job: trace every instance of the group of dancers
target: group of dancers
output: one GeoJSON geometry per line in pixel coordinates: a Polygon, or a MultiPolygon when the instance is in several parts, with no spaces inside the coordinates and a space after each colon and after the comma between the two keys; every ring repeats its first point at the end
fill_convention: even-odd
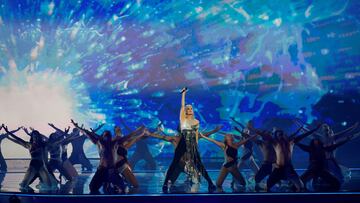
{"type": "Polygon", "coordinates": [[[247,182],[240,170],[247,165],[254,172],[255,186],[256,191],[271,191],[275,185],[283,180],[289,181],[289,189],[298,192],[305,191],[309,188],[306,183],[312,182],[321,184],[331,191],[339,190],[343,181],[343,177],[341,169],[335,158],[335,150],[342,145],[355,138],[360,133],[356,131],[359,124],[355,124],[342,132],[335,134],[327,124],[321,124],[309,130],[307,124],[295,121],[299,127],[294,133],[287,135],[282,129],[274,129],[270,131],[257,129],[252,126],[250,122],[245,126],[232,118],[236,125],[235,129],[239,134],[232,134],[221,131],[221,125],[208,132],[199,132],[200,122],[195,118],[192,106],[185,102],[187,88],[183,88],[181,92],[182,97],[181,101],[180,120],[178,134],[173,136],[165,134],[162,128],[158,127],[154,132],[150,132],[145,126],[141,126],[124,136],[121,128],[115,125],[113,134],[108,130],[98,133],[103,124],[93,129],[88,129],[73,120],[70,121],[74,127],[70,134],[70,128],[63,130],[52,124],[48,124],[56,131],[47,137],[35,129],[27,129],[23,127],[11,131],[4,123],[1,127],[6,133],[1,135],[1,139],[6,138],[28,149],[30,154],[31,160],[25,176],[20,184],[21,190],[27,190],[38,177],[40,181],[39,186],[45,190],[56,188],[61,180],[53,175],[56,169],[61,176],[71,182],[75,180],[78,174],[73,165],[81,162],[83,170],[91,171],[92,165],[85,155],[82,149],[85,139],[89,138],[91,142],[97,146],[100,158],[98,166],[89,186],[90,194],[98,194],[101,187],[105,193],[124,193],[127,187],[138,188],[139,184],[128,160],[128,149],[137,142],[149,137],[157,138],[170,143],[174,146],[174,157],[166,173],[162,189],[165,193],[169,192],[182,172],[186,174],[187,180],[193,184],[199,184],[202,176],[207,182],[209,192],[222,191],[222,185],[228,174],[233,176],[231,187],[238,185],[245,188],[247,182]],[[211,142],[224,151],[225,161],[220,170],[215,185],[211,179],[202,161],[198,144],[200,139],[211,142]],[[293,167],[292,160],[293,150],[295,145],[309,154],[309,167],[300,177],[293,167]],[[257,144],[263,156],[260,168],[254,158],[253,149],[257,144]],[[29,141],[25,141],[16,135],[21,128],[30,136],[29,141]],[[73,153],[68,158],[66,146],[73,142],[73,153]],[[213,134],[224,135],[223,141],[211,138],[213,134]],[[305,144],[300,141],[311,136],[310,144],[305,144]],[[238,157],[238,148],[243,148],[242,157],[238,157]],[[261,182],[267,177],[266,186],[262,187],[261,182]]]}

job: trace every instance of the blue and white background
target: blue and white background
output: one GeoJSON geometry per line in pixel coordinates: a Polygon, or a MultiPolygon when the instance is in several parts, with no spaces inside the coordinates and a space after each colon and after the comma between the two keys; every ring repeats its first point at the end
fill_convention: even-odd
{"type": "MultiPolygon", "coordinates": [[[[296,117],[309,123],[320,120],[328,122],[336,129],[341,130],[359,120],[360,82],[360,0],[274,0],[270,1],[254,0],[250,1],[220,0],[168,0],[164,1],[83,0],[0,0],[0,121],[13,128],[23,125],[35,127],[46,135],[53,131],[46,123],[51,122],[63,128],[68,127],[71,117],[90,128],[105,121],[107,130],[120,123],[121,119],[134,128],[142,123],[153,129],[161,120],[167,133],[175,133],[178,123],[180,100],[179,90],[185,86],[189,87],[187,102],[193,104],[203,130],[210,129],[218,124],[224,124],[224,130],[232,131],[229,117],[233,116],[244,123],[252,119],[257,127],[269,128],[275,125],[287,125],[290,131],[295,127],[288,121],[296,117]]],[[[5,139],[1,146],[5,157],[26,157],[28,152],[5,139]]],[[[154,155],[162,156],[173,152],[172,146],[151,139],[150,145],[154,155]]],[[[212,144],[201,142],[201,152],[208,157],[221,157],[221,152],[212,144]]],[[[96,148],[89,142],[85,146],[88,156],[97,157],[96,148]]],[[[351,143],[355,149],[360,143],[351,143]]]]}

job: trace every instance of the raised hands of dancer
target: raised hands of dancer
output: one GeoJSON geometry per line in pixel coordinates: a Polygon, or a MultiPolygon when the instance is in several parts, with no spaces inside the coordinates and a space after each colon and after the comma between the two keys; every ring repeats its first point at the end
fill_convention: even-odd
{"type": "Polygon", "coordinates": [[[245,125],[244,125],[238,121],[233,117],[230,117],[230,119],[242,128],[244,129],[245,127],[246,129],[245,125]]]}
{"type": "Polygon", "coordinates": [[[94,129],[91,129],[91,131],[96,132],[102,128],[105,124],[106,123],[101,123],[99,126],[94,129]]]}
{"type": "Polygon", "coordinates": [[[22,127],[23,130],[27,135],[31,136],[31,134],[27,128],[26,127],[22,127]]]}
{"type": "Polygon", "coordinates": [[[14,142],[25,147],[25,148],[29,148],[30,147],[29,143],[18,137],[14,134],[14,131],[9,131],[7,125],[6,127],[3,123],[2,126],[3,128],[7,134],[8,135],[10,136],[7,138],[14,142]]]}
{"type": "Polygon", "coordinates": [[[83,132],[84,132],[87,137],[95,144],[97,144],[98,140],[99,142],[99,137],[95,132],[91,131],[88,130],[83,127],[83,125],[80,127],[78,123],[77,123],[72,119],[71,118],[71,123],[77,128],[83,132]]]}
{"type": "Polygon", "coordinates": [[[4,132],[10,133],[7,126],[4,124],[3,123],[1,127],[6,131],[4,132]]]}
{"type": "Polygon", "coordinates": [[[293,137],[291,140],[292,142],[297,143],[301,141],[303,139],[309,136],[318,130],[323,124],[321,123],[322,124],[318,124],[317,127],[298,136],[297,137],[293,137]]]}
{"type": "Polygon", "coordinates": [[[78,125],[80,124],[76,123],[72,118],[71,121],[71,122],[74,126],[75,127],[82,130],[84,129],[83,126],[84,125],[80,126],[78,125]]]}
{"type": "Polygon", "coordinates": [[[59,130],[61,130],[54,125],[55,124],[50,123],[48,123],[48,125],[58,131],[59,130]]]}
{"type": "Polygon", "coordinates": [[[69,134],[70,128],[70,127],[69,125],[66,129],[65,127],[64,133],[65,135],[69,134]]]}

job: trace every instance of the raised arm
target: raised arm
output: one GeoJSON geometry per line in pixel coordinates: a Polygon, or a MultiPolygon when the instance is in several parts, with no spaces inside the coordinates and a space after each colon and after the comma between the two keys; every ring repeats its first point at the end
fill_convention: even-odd
{"type": "Polygon", "coordinates": [[[11,140],[20,145],[21,145],[26,148],[29,148],[29,142],[27,142],[24,140],[18,137],[10,131],[8,130],[7,125],[6,127],[3,123],[3,126],[2,126],[7,134],[13,138],[14,139],[9,139],[11,140]]]}
{"type": "Polygon", "coordinates": [[[352,139],[349,137],[340,141],[335,144],[334,144],[331,145],[323,148],[327,151],[332,151],[341,146],[345,144],[352,139]]]}
{"type": "Polygon", "coordinates": [[[68,136],[64,139],[62,140],[60,144],[63,145],[64,145],[68,144],[77,139],[81,137],[81,135],[71,135],[69,136],[68,136]]]}
{"type": "Polygon", "coordinates": [[[183,122],[185,118],[185,100],[187,89],[186,87],[182,89],[181,91],[182,99],[181,97],[181,102],[180,117],[180,122],[183,122]]]}
{"type": "Polygon", "coordinates": [[[240,147],[240,146],[245,144],[249,141],[256,138],[256,137],[260,135],[256,134],[254,135],[253,135],[239,142],[234,143],[234,144],[237,148],[240,147]]]}
{"type": "Polygon", "coordinates": [[[234,134],[232,134],[224,132],[219,132],[219,134],[224,135],[230,135],[234,137],[236,139],[241,140],[242,138],[242,136],[234,134]]]}
{"type": "Polygon", "coordinates": [[[221,130],[222,126],[223,125],[218,125],[220,126],[215,126],[217,127],[213,129],[213,130],[205,132],[201,132],[202,136],[209,137],[211,135],[216,133],[221,130]]]}
{"type": "Polygon", "coordinates": [[[296,137],[296,136],[299,132],[303,130],[303,126],[300,126],[296,131],[289,136],[290,141],[291,140],[295,137],[296,137]]]}
{"type": "Polygon", "coordinates": [[[348,133],[352,132],[354,130],[358,127],[359,123],[358,122],[348,128],[342,131],[337,133],[334,135],[334,139],[335,141],[343,137],[348,133]]]}
{"type": "MultiPolygon", "coordinates": [[[[1,137],[0,138],[1,140],[5,138],[9,138],[8,133],[3,133],[5,134],[0,135],[1,137]]],[[[22,127],[19,127],[18,129],[10,131],[12,134],[13,134],[19,131],[22,127]]],[[[2,128],[2,126],[0,126],[0,131],[2,128]]]]}
{"type": "Polygon", "coordinates": [[[233,117],[231,117],[229,118],[243,129],[245,128],[245,125],[244,125],[238,121],[233,117]]]}
{"type": "Polygon", "coordinates": [[[84,128],[79,126],[78,123],[74,122],[75,121],[71,119],[71,122],[74,126],[75,127],[82,131],[87,137],[89,137],[90,140],[95,144],[99,141],[99,137],[97,136],[95,132],[90,131],[84,128]]]}
{"type": "Polygon", "coordinates": [[[29,136],[31,136],[31,134],[26,127],[22,127],[23,131],[29,136]]]}
{"type": "Polygon", "coordinates": [[[95,129],[91,129],[91,131],[93,131],[95,133],[101,129],[105,124],[103,123],[101,124],[97,127],[95,129]]]}
{"type": "Polygon", "coordinates": [[[148,132],[145,132],[147,136],[148,136],[156,138],[169,142],[173,142],[175,139],[174,137],[165,135],[166,134],[162,135],[158,134],[160,133],[155,132],[151,133],[151,132],[146,133],[148,132]]]}
{"type": "Polygon", "coordinates": [[[319,129],[321,126],[321,124],[319,125],[314,129],[300,135],[291,139],[290,141],[293,141],[295,143],[301,142],[300,141],[308,136],[309,136],[319,129]]]}
{"type": "Polygon", "coordinates": [[[48,123],[49,126],[53,128],[53,129],[62,133],[64,133],[64,131],[59,128],[57,128],[54,124],[50,123],[48,123]]]}
{"type": "Polygon", "coordinates": [[[201,138],[203,138],[215,144],[220,147],[220,148],[225,149],[225,144],[221,142],[214,139],[208,137],[202,136],[202,134],[199,135],[203,137],[201,138]]]}
{"type": "Polygon", "coordinates": [[[140,133],[138,132],[143,132],[145,129],[145,125],[144,127],[143,125],[139,127],[135,130],[126,135],[121,137],[116,137],[114,140],[113,138],[113,142],[123,143],[135,137],[140,133]]]}
{"type": "MultiPolygon", "coordinates": [[[[302,132],[306,132],[311,130],[310,129],[306,127],[305,128],[305,124],[306,126],[310,126],[310,125],[306,123],[301,121],[302,120],[296,119],[295,118],[294,122],[296,125],[300,127],[303,126],[302,131],[302,132]]],[[[316,132],[313,133],[317,134],[315,135],[322,136],[320,133],[316,132]]]]}
{"type": "Polygon", "coordinates": [[[61,134],[64,136],[60,137],[52,142],[49,142],[48,144],[53,146],[62,145],[66,143],[67,144],[71,142],[73,140],[79,138],[77,137],[81,137],[78,135],[74,135],[72,134],[68,135],[68,133],[70,129],[70,127],[66,129],[65,129],[64,133],[61,134]],[[71,140],[70,141],[70,142],[67,141],[71,140]]]}
{"type": "Polygon", "coordinates": [[[139,135],[134,137],[124,142],[124,147],[128,149],[129,148],[138,141],[145,135],[145,131],[144,131],[139,135]]]}
{"type": "Polygon", "coordinates": [[[128,132],[132,132],[134,130],[132,129],[126,124],[122,118],[120,118],[120,122],[128,132]]]}

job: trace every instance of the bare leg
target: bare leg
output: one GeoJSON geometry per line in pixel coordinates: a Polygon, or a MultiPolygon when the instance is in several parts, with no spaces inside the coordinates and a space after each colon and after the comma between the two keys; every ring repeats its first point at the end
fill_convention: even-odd
{"type": "Polygon", "coordinates": [[[38,172],[41,179],[46,186],[50,188],[52,185],[52,183],[50,175],[48,171],[45,167],[41,167],[38,172]]]}
{"type": "Polygon", "coordinates": [[[304,185],[302,181],[300,179],[298,175],[295,170],[291,169],[290,172],[290,174],[287,174],[287,179],[291,182],[293,183],[296,188],[296,192],[299,192],[303,190],[304,189],[304,185]]]}
{"type": "Polygon", "coordinates": [[[219,188],[222,188],[222,185],[225,179],[229,172],[228,169],[223,166],[222,166],[220,171],[219,174],[218,178],[216,182],[216,186],[219,188]]]}
{"type": "Polygon", "coordinates": [[[20,184],[21,187],[28,187],[30,183],[38,173],[36,169],[30,165],[26,172],[24,177],[21,183],[20,184]]]}
{"type": "Polygon", "coordinates": [[[235,180],[237,180],[241,185],[245,186],[246,184],[246,182],[243,176],[238,169],[239,168],[233,167],[229,170],[235,180]]]}
{"type": "Polygon", "coordinates": [[[139,187],[138,181],[137,180],[133,173],[129,167],[126,167],[122,173],[127,181],[134,187],[137,188],[139,187]]]}

